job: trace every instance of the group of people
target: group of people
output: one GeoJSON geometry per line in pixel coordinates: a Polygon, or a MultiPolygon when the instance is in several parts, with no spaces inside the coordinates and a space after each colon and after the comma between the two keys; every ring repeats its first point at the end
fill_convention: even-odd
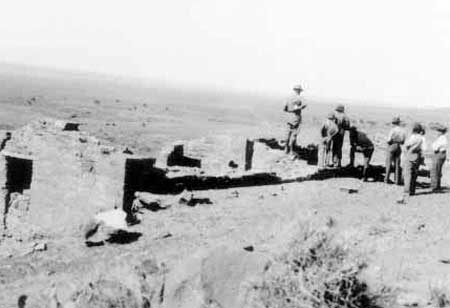
{"type": "MultiPolygon", "coordinates": [[[[424,155],[427,148],[425,137],[425,127],[419,123],[413,124],[411,133],[408,138],[406,130],[403,126],[400,117],[393,117],[392,122],[392,127],[386,139],[386,169],[384,181],[390,184],[394,183],[398,185],[404,184],[404,193],[398,202],[403,203],[407,202],[408,197],[415,194],[418,172],[420,165],[424,164],[424,155]],[[403,151],[404,162],[401,168],[401,160],[403,151]],[[393,171],[394,181],[389,180],[393,171]]],[[[350,146],[349,163],[348,167],[354,167],[356,153],[362,153],[364,159],[362,175],[363,181],[367,181],[370,164],[375,148],[374,144],[367,135],[356,126],[352,125],[345,113],[345,107],[340,103],[334,110],[328,114],[321,127],[320,131],[321,141],[319,145],[319,168],[342,168],[342,150],[346,131],[349,131],[350,146]]],[[[294,148],[302,124],[302,111],[308,106],[302,102],[301,94],[304,89],[298,85],[293,88],[295,95],[286,102],[284,111],[293,114],[293,120],[288,123],[288,130],[285,142],[285,151],[295,157],[294,148]]],[[[445,162],[448,143],[446,136],[447,127],[439,124],[433,127],[439,135],[432,145],[432,163],[430,168],[431,186],[432,192],[442,192],[441,182],[442,174],[442,168],[445,162]]]]}

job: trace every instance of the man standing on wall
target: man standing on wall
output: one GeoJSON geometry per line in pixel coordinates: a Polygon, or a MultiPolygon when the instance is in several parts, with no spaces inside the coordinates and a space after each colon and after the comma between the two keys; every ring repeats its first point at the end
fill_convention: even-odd
{"type": "Polygon", "coordinates": [[[287,101],[283,111],[294,114],[292,120],[287,123],[287,136],[285,142],[285,150],[287,154],[292,153],[295,145],[302,121],[302,110],[307,107],[302,101],[300,95],[303,90],[300,84],[293,87],[293,91],[296,93],[287,101]]]}

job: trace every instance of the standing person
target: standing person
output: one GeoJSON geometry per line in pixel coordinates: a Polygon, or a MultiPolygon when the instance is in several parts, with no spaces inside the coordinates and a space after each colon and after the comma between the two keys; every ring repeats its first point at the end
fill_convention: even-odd
{"type": "Polygon", "coordinates": [[[394,117],[392,121],[393,128],[390,131],[387,140],[386,164],[386,172],[384,182],[387,183],[392,183],[389,178],[391,173],[392,165],[394,165],[394,180],[395,184],[400,185],[401,183],[401,155],[402,151],[401,146],[405,143],[406,137],[406,133],[404,129],[400,126],[401,122],[400,117],[394,117]]]}
{"type": "Polygon", "coordinates": [[[330,157],[333,137],[338,133],[338,128],[335,122],[335,117],[333,112],[328,114],[328,115],[321,128],[321,140],[319,148],[319,152],[320,156],[319,161],[319,168],[323,168],[327,167],[330,163],[330,157]]]}
{"type": "Polygon", "coordinates": [[[349,129],[350,125],[350,121],[345,114],[345,109],[344,105],[340,104],[336,106],[334,116],[335,114],[335,121],[338,127],[338,132],[333,138],[333,145],[332,149],[333,155],[333,163],[334,167],[341,167],[342,163],[342,151],[343,143],[345,135],[345,131],[349,129]]]}
{"type": "Polygon", "coordinates": [[[293,119],[287,123],[287,136],[285,142],[285,152],[288,154],[292,153],[293,150],[296,143],[297,137],[299,133],[302,120],[302,111],[307,105],[302,102],[300,95],[303,90],[300,84],[293,87],[293,90],[295,93],[287,102],[284,108],[284,111],[293,114],[293,119]]]}
{"type": "Polygon", "coordinates": [[[423,156],[426,149],[426,141],[424,135],[425,131],[422,125],[416,122],[413,126],[411,136],[407,139],[405,143],[405,147],[406,153],[405,152],[404,173],[405,182],[404,185],[404,193],[402,198],[397,201],[399,203],[406,203],[409,196],[413,196],[415,194],[417,177],[418,170],[423,160],[423,156]]]}
{"type": "Polygon", "coordinates": [[[354,167],[355,153],[360,152],[364,155],[364,160],[362,176],[363,181],[367,181],[368,175],[368,170],[370,166],[370,162],[374,151],[374,145],[373,143],[364,132],[358,130],[356,126],[352,126],[350,129],[350,143],[351,147],[350,152],[350,162],[349,166],[353,168],[354,167]]]}
{"type": "Polygon", "coordinates": [[[437,192],[441,191],[441,187],[442,169],[443,165],[445,162],[448,143],[446,136],[447,128],[441,125],[436,128],[439,134],[438,138],[433,142],[432,146],[433,154],[432,163],[430,171],[431,181],[431,186],[432,192],[437,192]]]}

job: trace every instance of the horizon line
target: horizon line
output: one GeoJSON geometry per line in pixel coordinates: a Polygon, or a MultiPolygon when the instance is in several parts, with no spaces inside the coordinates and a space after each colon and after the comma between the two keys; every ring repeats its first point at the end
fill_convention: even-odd
{"type": "MultiPolygon", "coordinates": [[[[55,74],[69,74],[69,78],[78,78],[83,77],[78,75],[84,75],[90,79],[96,77],[102,81],[111,82],[117,82],[123,84],[129,84],[146,88],[155,87],[161,87],[168,90],[180,88],[188,92],[201,92],[211,94],[224,94],[240,96],[240,95],[258,98],[281,100],[286,97],[293,92],[288,91],[286,94],[277,93],[268,91],[266,92],[256,91],[254,92],[241,89],[231,88],[222,88],[209,84],[192,83],[188,82],[172,81],[161,78],[153,78],[143,75],[132,75],[117,73],[97,71],[65,67],[57,67],[49,65],[41,65],[8,61],[0,61],[0,66],[9,66],[21,70],[28,69],[36,71],[40,70],[55,74]]],[[[321,104],[332,104],[345,103],[354,106],[358,106],[365,107],[369,106],[394,109],[425,110],[431,110],[450,109],[450,106],[426,105],[412,107],[402,105],[396,106],[394,102],[390,101],[372,100],[344,97],[336,97],[324,95],[308,95],[306,88],[304,96],[306,100],[311,100],[321,104]]]]}

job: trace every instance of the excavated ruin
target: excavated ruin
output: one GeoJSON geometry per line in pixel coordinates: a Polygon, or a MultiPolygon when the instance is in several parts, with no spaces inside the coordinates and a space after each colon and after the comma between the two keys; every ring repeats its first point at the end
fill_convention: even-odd
{"type": "MultiPolygon", "coordinates": [[[[276,184],[296,181],[317,180],[338,176],[357,177],[360,171],[356,169],[317,171],[317,146],[297,147],[300,159],[294,161],[285,155],[279,143],[273,139],[250,139],[228,135],[205,137],[201,139],[175,142],[162,149],[158,157],[142,157],[122,150],[126,147],[115,146],[79,130],[79,124],[49,119],[32,122],[26,126],[13,132],[11,139],[7,141],[0,157],[0,182],[3,183],[1,192],[3,199],[0,210],[2,229],[11,232],[22,232],[31,226],[45,233],[70,233],[78,230],[80,225],[101,211],[117,208],[129,213],[135,198],[135,192],[149,192],[157,194],[173,194],[184,191],[276,184]]],[[[382,168],[372,168],[372,175],[377,179],[381,178],[382,168]]]]}

